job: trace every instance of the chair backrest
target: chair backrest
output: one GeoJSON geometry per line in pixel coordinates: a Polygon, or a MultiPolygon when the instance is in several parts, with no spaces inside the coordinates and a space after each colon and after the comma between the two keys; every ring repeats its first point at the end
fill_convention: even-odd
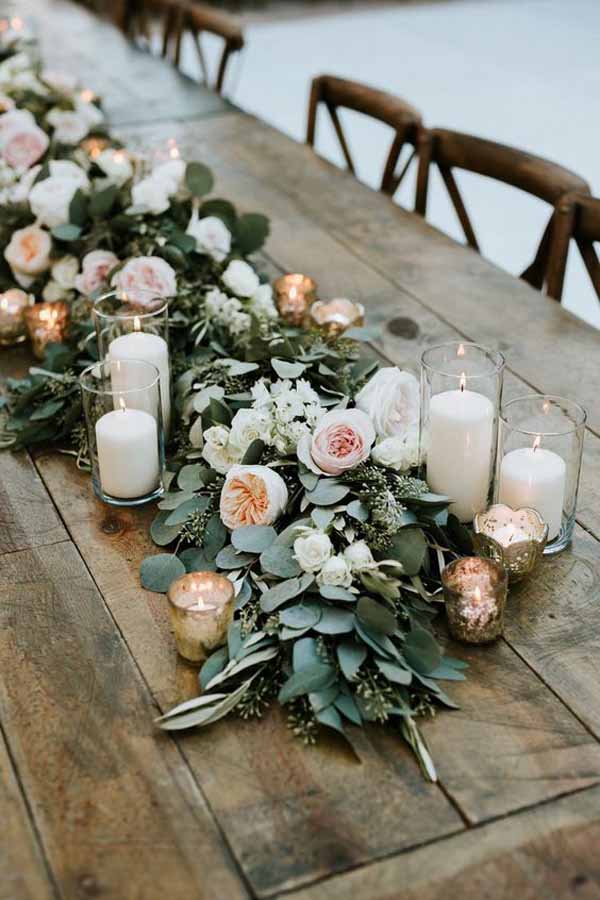
{"type": "Polygon", "coordinates": [[[422,125],[421,115],[417,110],[400,98],[381,90],[356,82],[329,75],[321,75],[314,79],[311,86],[307,126],[306,144],[314,148],[318,107],[322,103],[328,110],[349,171],[356,175],[354,164],[338,113],[340,107],[356,111],[386,124],[396,132],[385,164],[380,190],[393,196],[414,157],[422,125]],[[414,149],[400,173],[396,175],[396,168],[401,151],[406,143],[414,149]]]}
{"type": "Polygon", "coordinates": [[[583,260],[598,298],[600,301],[600,262],[594,244],[600,241],[600,199],[585,194],[575,193],[563,197],[557,207],[555,224],[551,248],[551,257],[548,275],[548,294],[559,301],[562,296],[567,261],[571,238],[575,241],[583,260]]]}
{"type": "Polygon", "coordinates": [[[209,84],[208,71],[201,44],[201,33],[207,32],[222,38],[224,43],[215,80],[212,86],[218,93],[222,92],[228,62],[232,54],[242,49],[244,45],[244,37],[242,29],[234,18],[226,13],[209,6],[189,0],[160,0],[165,6],[162,56],[171,56],[173,62],[179,68],[181,61],[181,47],[184,34],[189,33],[194,40],[205,83],[209,84]]]}
{"type": "Polygon", "coordinates": [[[519,276],[535,287],[541,290],[547,277],[556,205],[565,194],[575,191],[589,195],[589,187],[582,177],[555,163],[515,148],[466,134],[443,129],[434,129],[421,135],[419,172],[417,182],[416,211],[425,217],[426,211],[430,168],[433,163],[438,167],[468,243],[473,249],[480,250],[475,232],[453,174],[453,169],[465,170],[500,181],[540,198],[552,206],[552,211],[540,241],[534,260],[519,276]]]}

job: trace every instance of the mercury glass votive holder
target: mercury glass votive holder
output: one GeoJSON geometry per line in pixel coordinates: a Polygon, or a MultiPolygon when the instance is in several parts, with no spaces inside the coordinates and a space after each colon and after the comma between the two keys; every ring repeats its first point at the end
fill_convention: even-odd
{"type": "Polygon", "coordinates": [[[508,580],[507,573],[501,564],[495,560],[479,557],[467,557],[456,560],[442,571],[442,580],[448,624],[451,636],[460,641],[472,644],[488,643],[502,636],[508,580]]]}
{"type": "Polygon", "coordinates": [[[507,572],[510,583],[514,583],[524,578],[536,568],[542,558],[548,535],[548,527],[538,511],[530,508],[513,509],[503,504],[495,504],[486,511],[477,515],[474,520],[474,543],[477,551],[483,555],[499,562],[507,572]]]}
{"type": "Polygon", "coordinates": [[[364,325],[365,310],[363,305],[344,298],[335,298],[329,301],[317,301],[312,304],[309,310],[309,317],[312,324],[320,328],[329,336],[336,336],[341,334],[349,328],[364,325]]]}
{"type": "Polygon", "coordinates": [[[26,309],[33,305],[34,297],[20,289],[14,288],[6,291],[0,295],[0,346],[11,346],[25,340],[27,336],[25,319],[24,314],[26,309]]]}
{"type": "Polygon", "coordinates": [[[278,278],[274,283],[275,299],[280,316],[291,324],[298,326],[302,325],[312,304],[316,299],[316,282],[308,276],[298,273],[291,273],[278,278]]]}
{"type": "Polygon", "coordinates": [[[234,612],[234,586],[228,578],[214,572],[194,572],[181,577],[171,584],[168,593],[174,635],[179,655],[191,663],[201,664],[213,650],[225,643],[234,612]]]}
{"type": "Polygon", "coordinates": [[[33,352],[37,359],[43,359],[48,343],[62,343],[67,334],[69,322],[69,304],[63,300],[54,302],[48,302],[38,303],[28,307],[23,311],[28,335],[31,341],[33,352]]]}

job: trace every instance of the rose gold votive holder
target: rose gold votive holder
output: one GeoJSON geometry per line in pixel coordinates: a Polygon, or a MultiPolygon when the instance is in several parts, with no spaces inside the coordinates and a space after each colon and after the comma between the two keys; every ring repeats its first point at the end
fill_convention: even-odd
{"type": "Polygon", "coordinates": [[[32,344],[33,352],[37,359],[43,359],[46,348],[49,343],[61,343],[66,336],[69,319],[69,304],[63,301],[37,303],[24,311],[27,331],[32,344]]]}
{"type": "Polygon", "coordinates": [[[34,300],[33,296],[20,289],[14,288],[0,294],[0,346],[11,346],[26,340],[25,310],[33,304],[34,300]]]}
{"type": "Polygon", "coordinates": [[[308,276],[297,273],[290,273],[281,277],[274,282],[274,288],[277,308],[282,318],[294,325],[302,325],[309,309],[316,299],[316,282],[308,276]]]}
{"type": "Polygon", "coordinates": [[[528,508],[515,509],[503,504],[494,504],[487,511],[476,514],[474,521],[474,541],[477,552],[498,562],[506,569],[510,583],[515,583],[530,574],[541,561],[548,536],[548,527],[538,511],[528,508]]]}
{"type": "Polygon", "coordinates": [[[232,621],[234,612],[234,588],[232,582],[225,577],[213,572],[196,572],[185,575],[173,582],[168,592],[173,629],[178,652],[184,659],[196,664],[202,663],[211,652],[226,641],[228,629],[232,621]]]}
{"type": "Polygon", "coordinates": [[[344,298],[335,298],[329,301],[317,301],[311,307],[309,313],[312,323],[326,332],[329,336],[337,336],[352,327],[357,327],[364,324],[365,309],[363,305],[344,298]]]}
{"type": "Polygon", "coordinates": [[[442,581],[449,629],[453,638],[466,643],[481,644],[493,641],[502,636],[508,579],[504,567],[494,560],[478,557],[468,557],[457,560],[446,567],[442,573],[442,581]]]}

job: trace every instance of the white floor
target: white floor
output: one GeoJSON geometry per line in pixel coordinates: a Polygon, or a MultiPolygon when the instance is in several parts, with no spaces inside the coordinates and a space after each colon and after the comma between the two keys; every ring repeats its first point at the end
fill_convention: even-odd
{"type": "MultiPolygon", "coordinates": [[[[426,123],[470,132],[532,151],[570,167],[588,180],[595,194],[600,195],[600,59],[597,52],[600,33],[600,0],[428,0],[324,15],[314,14],[299,18],[268,22],[252,21],[247,28],[247,48],[232,68],[230,90],[234,101],[297,139],[303,141],[309,82],[314,75],[326,72],[364,81],[401,95],[422,110],[426,123]]],[[[462,172],[461,184],[484,254],[515,274],[529,263],[547,217],[547,205],[504,186],[462,172]]],[[[346,117],[351,146],[361,179],[376,186],[389,144],[389,129],[350,112],[346,117]]],[[[600,307],[575,248],[571,250],[564,302],[573,312],[600,328],[600,307]]],[[[432,184],[428,219],[457,238],[461,234],[441,183],[432,184]]],[[[335,161],[341,161],[334,134],[325,113],[318,135],[318,150],[335,161]]],[[[410,206],[414,195],[410,182],[399,191],[398,202],[410,206]]]]}

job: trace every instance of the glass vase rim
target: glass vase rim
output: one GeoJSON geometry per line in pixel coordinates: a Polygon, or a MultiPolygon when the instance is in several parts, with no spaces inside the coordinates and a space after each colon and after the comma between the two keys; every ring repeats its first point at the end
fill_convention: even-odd
{"type": "Polygon", "coordinates": [[[503,425],[515,432],[532,437],[542,436],[547,437],[558,437],[574,433],[585,426],[587,421],[587,410],[575,400],[556,394],[540,394],[534,393],[517,397],[502,403],[499,414],[499,418],[503,425]],[[514,424],[507,419],[506,412],[509,407],[522,402],[531,400],[544,401],[557,401],[561,404],[565,404],[577,413],[578,417],[571,423],[570,427],[557,431],[542,431],[538,429],[531,429],[523,428],[514,424]]]}
{"type": "Polygon", "coordinates": [[[148,391],[156,386],[160,395],[161,386],[159,369],[152,363],[145,360],[125,358],[121,358],[117,360],[111,360],[108,356],[105,359],[97,361],[86,367],[79,375],[79,383],[81,390],[100,396],[124,396],[138,393],[142,391],[148,391]],[[132,388],[119,389],[95,388],[91,379],[95,377],[92,373],[94,369],[105,366],[115,361],[119,366],[122,363],[138,365],[153,372],[151,379],[142,385],[132,388]],[[90,378],[90,382],[86,381],[90,378]]]}
{"type": "Polygon", "coordinates": [[[469,380],[480,378],[488,378],[500,375],[504,369],[506,364],[505,358],[502,352],[473,341],[457,340],[442,342],[428,347],[422,352],[420,361],[423,368],[429,371],[448,378],[455,378],[459,380],[463,377],[462,373],[450,372],[438,366],[434,366],[426,360],[428,355],[445,347],[449,347],[453,346],[467,348],[475,348],[483,353],[490,361],[493,367],[491,371],[478,373],[469,373],[465,375],[469,380]]]}
{"type": "Polygon", "coordinates": [[[144,320],[146,319],[155,318],[168,311],[170,299],[158,296],[152,290],[135,288],[136,292],[155,299],[161,301],[160,305],[153,309],[146,312],[141,311],[122,314],[116,313],[108,313],[100,309],[100,304],[113,298],[123,297],[125,303],[127,300],[127,291],[116,289],[106,292],[94,300],[92,309],[95,316],[99,319],[105,320],[132,319],[144,320]]]}

